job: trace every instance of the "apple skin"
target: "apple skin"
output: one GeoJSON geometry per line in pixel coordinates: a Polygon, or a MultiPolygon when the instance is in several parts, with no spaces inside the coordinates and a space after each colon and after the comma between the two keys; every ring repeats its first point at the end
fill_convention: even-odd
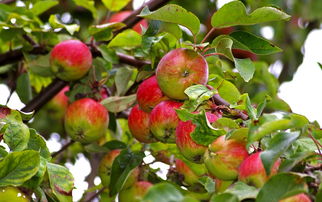
{"type": "Polygon", "coordinates": [[[232,180],[228,181],[222,180],[215,178],[214,177],[215,185],[215,192],[217,193],[221,193],[225,191],[231,184],[233,184],[234,181],[230,181],[232,180]]]}
{"type": "Polygon", "coordinates": [[[177,158],[175,162],[176,170],[183,178],[182,181],[187,185],[192,185],[198,183],[199,177],[185,164],[182,160],[178,159],[177,158]]]}
{"type": "Polygon", "coordinates": [[[139,103],[141,109],[146,112],[151,112],[154,107],[162,101],[170,99],[163,94],[157,82],[156,76],[153,76],[143,81],[139,86],[137,92],[137,97],[138,105],[139,103]]]}
{"type": "Polygon", "coordinates": [[[214,142],[210,144],[204,156],[204,162],[207,169],[211,175],[221,180],[235,180],[238,176],[238,167],[248,155],[245,142],[232,139],[225,140],[225,136],[219,136],[214,142]]]}
{"type": "Polygon", "coordinates": [[[68,106],[68,98],[65,94],[65,92],[69,91],[69,86],[65,86],[55,97],[50,100],[46,106],[46,109],[48,109],[48,112],[51,117],[56,120],[63,119],[63,118],[68,106]]]}
{"type": "MultiPolygon", "coordinates": [[[[207,148],[206,146],[195,143],[191,137],[191,133],[195,130],[196,126],[190,121],[182,122],[184,121],[179,121],[179,123],[176,129],[176,144],[179,150],[184,157],[189,160],[195,163],[202,163],[204,154],[207,148]]],[[[207,120],[211,123],[215,122],[218,118],[217,116],[209,112],[206,112],[207,120]]]]}
{"type": "MultiPolygon", "coordinates": [[[[127,18],[132,12],[130,11],[122,11],[117,13],[116,13],[112,15],[111,16],[108,20],[104,20],[102,23],[102,24],[106,23],[121,22],[127,18]]],[[[142,31],[141,26],[145,28],[149,27],[148,26],[148,24],[147,20],[143,19],[133,26],[133,30],[140,34],[142,34],[142,31]]]]}
{"type": "Polygon", "coordinates": [[[311,202],[311,200],[306,194],[302,193],[300,194],[298,194],[284,199],[279,201],[280,202],[311,202]]]}
{"type": "Polygon", "coordinates": [[[190,86],[196,84],[201,84],[205,85],[208,80],[208,65],[206,61],[203,56],[196,52],[192,50],[183,48],[179,48],[171,51],[164,56],[163,56],[158,65],[156,71],[156,76],[159,86],[164,94],[172,99],[183,100],[189,98],[185,95],[184,90],[190,86]]]}
{"type": "Polygon", "coordinates": [[[149,182],[145,181],[136,181],[129,189],[125,189],[120,192],[119,195],[118,200],[119,198],[119,202],[141,202],[144,196],[148,191],[149,188],[153,186],[153,184],[149,182]]]}
{"type": "Polygon", "coordinates": [[[0,190],[0,201],[3,202],[28,202],[30,201],[25,194],[22,193],[18,188],[14,187],[1,187],[0,190]],[[19,197],[18,195],[19,193],[19,197]]]}
{"type": "Polygon", "coordinates": [[[155,138],[154,137],[150,131],[149,125],[150,115],[149,113],[145,112],[139,108],[139,106],[137,103],[131,110],[128,119],[128,125],[132,135],[140,142],[145,143],[149,143],[156,142],[155,138]]]}
{"type": "Polygon", "coordinates": [[[150,119],[149,126],[150,124],[150,129],[155,138],[165,143],[175,143],[175,133],[177,125],[178,125],[179,119],[176,113],[175,109],[178,109],[182,104],[183,103],[167,100],[169,101],[163,101],[156,106],[152,111],[150,115],[150,119]]]}
{"type": "Polygon", "coordinates": [[[249,51],[241,49],[232,49],[233,56],[236,58],[242,59],[249,58],[253,61],[256,61],[257,59],[257,55],[249,51]]]}
{"type": "Polygon", "coordinates": [[[88,47],[82,42],[78,40],[67,40],[62,42],[61,42],[55,46],[52,50],[50,54],[50,59],[51,69],[54,74],[59,78],[66,81],[70,81],[77,80],[81,78],[88,72],[92,65],[92,55],[88,47]]]}
{"type": "MultiPolygon", "coordinates": [[[[108,187],[110,183],[110,180],[113,162],[117,156],[121,153],[121,150],[117,149],[114,150],[110,151],[102,158],[102,159],[99,165],[99,176],[103,185],[103,186],[108,187]]],[[[123,189],[125,189],[131,187],[137,180],[139,174],[139,170],[138,168],[134,168],[136,169],[132,170],[123,187],[123,189]]]]}
{"type": "Polygon", "coordinates": [[[252,154],[245,159],[241,164],[239,168],[239,180],[248,184],[254,186],[258,188],[262,187],[269,178],[277,173],[281,161],[278,159],[274,164],[271,170],[271,172],[270,176],[267,176],[267,175],[261,160],[260,155],[261,151],[256,153],[252,154]]]}
{"type": "Polygon", "coordinates": [[[101,137],[105,135],[108,125],[109,121],[109,117],[108,112],[104,106],[94,100],[90,98],[84,98],[79,100],[78,100],[69,105],[66,112],[64,121],[65,129],[67,133],[74,141],[78,141],[85,144],[93,142],[97,140],[101,137]]]}

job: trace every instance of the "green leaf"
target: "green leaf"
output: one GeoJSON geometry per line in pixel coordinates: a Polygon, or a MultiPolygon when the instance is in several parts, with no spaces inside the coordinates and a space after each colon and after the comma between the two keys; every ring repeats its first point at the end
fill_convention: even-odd
{"type": "Polygon", "coordinates": [[[102,1],[106,8],[107,8],[111,11],[119,11],[127,5],[131,0],[102,0],[102,1]]]}
{"type": "Polygon", "coordinates": [[[204,187],[208,193],[213,193],[215,190],[215,183],[213,179],[207,176],[203,176],[199,178],[199,183],[201,183],[204,187]]]}
{"type": "Polygon", "coordinates": [[[115,77],[115,83],[117,92],[116,93],[117,96],[121,96],[125,94],[126,94],[127,90],[134,84],[138,71],[136,68],[124,67],[117,69],[117,71],[115,77]]]}
{"type": "Polygon", "coordinates": [[[109,97],[101,101],[101,104],[105,106],[107,110],[108,110],[115,113],[123,111],[129,108],[135,103],[136,99],[136,94],[134,94],[132,95],[120,97],[117,96],[109,97]]]}
{"type": "Polygon", "coordinates": [[[120,29],[124,27],[126,25],[122,23],[105,23],[107,24],[93,25],[88,29],[89,34],[93,36],[97,41],[108,41],[112,39],[113,35],[112,31],[120,29]]]}
{"type": "Polygon", "coordinates": [[[299,163],[306,159],[307,158],[313,155],[315,155],[315,152],[310,151],[306,151],[304,152],[298,152],[284,160],[279,167],[279,172],[287,172],[291,171],[291,169],[299,163]]]}
{"type": "Polygon", "coordinates": [[[23,73],[18,77],[17,82],[16,91],[20,99],[23,103],[28,103],[32,98],[32,91],[30,83],[29,74],[27,73],[23,73]]]}
{"type": "Polygon", "coordinates": [[[115,50],[112,49],[107,47],[106,45],[100,45],[98,48],[98,49],[101,53],[104,59],[109,62],[113,64],[118,63],[118,58],[116,53],[115,50]]]}
{"type": "Polygon", "coordinates": [[[46,11],[54,6],[56,6],[59,2],[56,0],[46,0],[42,1],[39,1],[34,4],[31,10],[31,12],[35,15],[39,15],[46,11]]]}
{"type": "Polygon", "coordinates": [[[246,51],[247,50],[249,50],[254,53],[257,54],[261,55],[265,55],[277,53],[282,51],[281,49],[273,44],[269,41],[265,39],[252,34],[247,32],[241,31],[237,31],[230,34],[230,36],[235,40],[242,44],[242,45],[247,47],[246,51]]]}
{"type": "Polygon", "coordinates": [[[272,176],[261,189],[257,196],[256,201],[259,202],[267,202],[278,201],[284,198],[292,196],[302,192],[307,192],[307,186],[304,179],[299,175],[297,175],[293,173],[282,173],[272,176]]]}
{"type": "Polygon", "coordinates": [[[200,22],[198,18],[192,13],[188,11],[180,6],[173,4],[168,4],[155,11],[151,12],[149,10],[147,7],[143,9],[139,16],[142,17],[153,20],[158,20],[160,21],[172,23],[179,24],[188,28],[192,33],[194,35],[198,34],[200,27],[200,22]]]}
{"type": "Polygon", "coordinates": [[[322,70],[322,64],[318,62],[317,63],[322,70]]]}
{"type": "Polygon", "coordinates": [[[25,63],[29,71],[30,69],[32,73],[35,74],[45,77],[53,76],[53,74],[50,68],[49,55],[50,54],[45,55],[41,55],[36,57],[31,55],[25,54],[24,53],[24,57],[26,61],[26,63],[25,63]]]}
{"type": "Polygon", "coordinates": [[[231,49],[234,41],[227,36],[220,37],[222,36],[215,38],[216,39],[212,42],[212,46],[215,47],[217,53],[221,53],[222,54],[233,62],[234,58],[231,49]]]}
{"type": "Polygon", "coordinates": [[[242,182],[239,181],[235,183],[226,190],[225,193],[230,193],[238,197],[239,201],[246,199],[256,198],[257,195],[259,190],[252,186],[250,186],[242,182]]]}
{"type": "Polygon", "coordinates": [[[179,190],[173,185],[169,183],[165,182],[163,183],[161,183],[157,184],[150,188],[146,194],[143,199],[143,202],[155,202],[153,201],[164,202],[176,201],[178,202],[182,201],[184,197],[183,196],[179,190]]]}
{"type": "Polygon", "coordinates": [[[213,123],[211,124],[217,128],[221,128],[227,130],[225,131],[229,131],[229,129],[235,129],[239,128],[239,125],[232,119],[224,117],[218,119],[213,123]]]}
{"type": "Polygon", "coordinates": [[[96,11],[97,9],[95,8],[95,4],[94,0],[72,0],[74,1],[76,5],[83,7],[89,10],[92,14],[94,19],[98,18],[97,17],[97,11],[96,11]]]}
{"type": "Polygon", "coordinates": [[[47,170],[51,189],[60,202],[71,202],[72,200],[72,191],[74,188],[74,179],[72,175],[67,168],[60,165],[55,164],[51,163],[47,163],[47,170]]]}
{"type": "Polygon", "coordinates": [[[51,153],[50,153],[48,148],[47,147],[46,142],[43,137],[39,135],[35,129],[30,128],[29,130],[30,132],[30,137],[27,148],[29,150],[34,150],[39,152],[41,157],[42,157],[47,160],[51,160],[51,153]]]}
{"type": "Polygon", "coordinates": [[[206,86],[202,85],[194,85],[189,87],[184,91],[187,96],[188,96],[189,100],[185,101],[184,106],[183,104],[182,108],[186,109],[191,112],[196,110],[199,105],[203,102],[210,99],[216,92],[213,90],[209,90],[206,86]]]}
{"type": "Polygon", "coordinates": [[[40,158],[39,152],[26,150],[27,151],[15,152],[9,153],[0,163],[0,187],[5,186],[19,186],[36,174],[39,168],[40,158]]]}
{"type": "Polygon", "coordinates": [[[239,91],[235,85],[230,82],[226,80],[223,80],[217,90],[218,90],[220,97],[221,97],[228,102],[232,104],[237,102],[238,101],[240,96],[241,96],[239,91]]]}
{"type": "Polygon", "coordinates": [[[252,61],[248,58],[242,59],[234,58],[234,60],[236,68],[240,74],[243,79],[247,82],[253,77],[255,71],[255,67],[252,61]]]}
{"type": "Polygon", "coordinates": [[[195,130],[191,133],[191,137],[193,141],[199,144],[207,146],[211,143],[218,137],[226,133],[224,130],[220,129],[216,129],[211,126],[206,117],[206,115],[204,111],[200,113],[196,114],[189,113],[186,109],[176,109],[177,114],[179,118],[183,121],[186,121],[191,120],[196,126],[195,130]]]}
{"type": "Polygon", "coordinates": [[[110,150],[120,149],[124,149],[128,146],[125,143],[117,140],[112,140],[108,142],[107,142],[103,145],[102,146],[102,147],[107,148],[110,150]]]}
{"type": "Polygon", "coordinates": [[[0,161],[3,157],[7,156],[8,152],[6,151],[5,147],[4,147],[0,145],[0,161]]]}
{"type": "Polygon", "coordinates": [[[59,21],[56,16],[57,15],[51,15],[49,18],[48,22],[49,22],[52,27],[52,28],[56,29],[57,28],[63,28],[67,30],[71,35],[75,34],[73,33],[79,31],[80,27],[79,25],[75,24],[73,24],[67,25],[60,22],[59,21]]]}
{"type": "Polygon", "coordinates": [[[178,25],[173,23],[163,22],[162,22],[160,26],[159,32],[166,32],[171,34],[179,40],[182,36],[182,31],[178,25]]]}
{"type": "Polygon", "coordinates": [[[288,148],[299,136],[300,134],[299,132],[295,132],[289,133],[285,132],[281,132],[277,134],[273,136],[273,137],[270,141],[267,149],[260,154],[261,159],[265,169],[267,176],[271,175],[270,174],[271,169],[276,161],[288,148]]]}
{"type": "Polygon", "coordinates": [[[129,29],[120,33],[114,37],[108,45],[108,47],[122,47],[131,48],[136,47],[141,45],[142,40],[142,36],[135,31],[130,29],[129,29]]]}
{"type": "Polygon", "coordinates": [[[210,200],[210,202],[239,202],[238,197],[233,194],[229,193],[224,193],[217,195],[213,195],[210,200]]]}
{"type": "Polygon", "coordinates": [[[29,128],[24,124],[22,122],[10,120],[11,121],[7,120],[6,128],[4,134],[4,140],[6,144],[7,144],[12,151],[21,151],[27,148],[28,143],[30,136],[29,128]]]}
{"type": "Polygon", "coordinates": [[[40,156],[40,161],[39,168],[37,172],[32,178],[25,182],[22,186],[25,187],[32,189],[37,189],[35,188],[39,187],[43,180],[47,169],[46,163],[47,165],[47,160],[44,158],[40,156]]]}
{"type": "Polygon", "coordinates": [[[131,152],[127,150],[123,150],[115,159],[113,162],[111,174],[111,179],[109,187],[110,191],[110,196],[113,196],[117,194],[122,188],[131,171],[139,165],[140,165],[144,157],[145,156],[143,152],[131,152]]]}
{"type": "Polygon", "coordinates": [[[259,8],[254,11],[250,14],[246,13],[246,8],[241,1],[233,1],[228,3],[223,6],[216,12],[214,14],[211,19],[211,25],[216,28],[222,28],[231,26],[242,25],[251,25],[256,24],[273,21],[287,20],[291,19],[289,15],[276,8],[272,7],[265,7],[259,8]]]}

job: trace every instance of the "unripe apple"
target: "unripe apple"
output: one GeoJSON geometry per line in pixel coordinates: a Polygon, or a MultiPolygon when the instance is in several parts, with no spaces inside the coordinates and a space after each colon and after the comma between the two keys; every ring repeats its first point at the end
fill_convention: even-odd
{"type": "Polygon", "coordinates": [[[149,182],[145,181],[139,181],[135,182],[133,186],[132,185],[129,189],[125,189],[120,192],[119,195],[118,200],[119,198],[119,202],[141,202],[143,198],[148,191],[149,188],[153,186],[154,185],[149,182]]]}
{"type": "Polygon", "coordinates": [[[225,191],[231,184],[233,184],[234,181],[230,180],[221,180],[217,178],[214,178],[215,184],[215,192],[217,193],[221,193],[225,191]]]}
{"type": "MultiPolygon", "coordinates": [[[[121,153],[121,150],[116,149],[109,152],[103,157],[99,165],[99,176],[101,179],[101,183],[104,185],[102,186],[108,187],[110,183],[110,180],[113,162],[117,156],[121,153]]],[[[138,168],[134,168],[136,169],[132,170],[123,187],[123,189],[125,189],[132,186],[137,180],[139,174],[139,170],[138,168]]]]}
{"type": "Polygon", "coordinates": [[[241,164],[239,168],[239,180],[248,184],[254,186],[258,188],[262,187],[269,178],[277,173],[280,163],[280,159],[277,160],[274,164],[271,170],[270,175],[271,176],[267,176],[266,172],[263,165],[260,155],[261,151],[256,153],[252,154],[245,159],[241,164]]]}
{"type": "Polygon", "coordinates": [[[169,143],[174,143],[175,141],[175,131],[179,121],[179,119],[175,110],[179,108],[182,104],[183,103],[167,100],[169,101],[163,101],[156,106],[152,111],[150,115],[150,121],[149,123],[151,132],[156,138],[162,142],[169,143]]]}
{"type": "Polygon", "coordinates": [[[158,83],[163,93],[167,96],[174,99],[182,100],[187,99],[187,97],[184,92],[185,89],[192,85],[197,84],[201,84],[205,85],[208,80],[208,65],[206,61],[203,56],[196,52],[192,50],[183,48],[179,48],[169,52],[164,56],[163,56],[158,65],[156,71],[156,75],[158,83]]]}
{"type": "Polygon", "coordinates": [[[311,202],[311,200],[306,194],[302,193],[300,194],[298,194],[284,199],[279,201],[280,202],[311,202]]]}
{"type": "MultiPolygon", "coordinates": [[[[195,130],[196,126],[191,121],[187,121],[183,122],[184,121],[179,121],[179,123],[176,129],[176,144],[182,155],[187,159],[194,162],[195,163],[202,163],[203,161],[203,156],[207,148],[206,146],[195,143],[191,137],[191,133],[195,130]]],[[[209,122],[211,123],[215,122],[218,118],[217,116],[211,113],[207,112],[206,115],[209,122]]]]}
{"type": "Polygon", "coordinates": [[[63,80],[68,81],[77,80],[81,78],[88,72],[92,65],[92,55],[88,47],[82,42],[78,40],[67,40],[62,42],[61,42],[55,46],[52,50],[50,54],[50,59],[51,69],[54,74],[59,78],[63,80]]]}
{"type": "Polygon", "coordinates": [[[151,143],[156,141],[154,137],[150,131],[149,123],[150,115],[149,113],[145,112],[139,108],[139,106],[137,103],[131,110],[128,119],[128,125],[132,135],[139,141],[145,143],[151,143]]]}
{"type": "Polygon", "coordinates": [[[109,121],[109,117],[108,112],[104,106],[94,100],[90,98],[84,98],[79,100],[78,100],[69,105],[66,112],[64,121],[65,129],[67,133],[74,141],[78,141],[82,143],[89,143],[93,142],[97,140],[105,134],[108,126],[109,121]]]}
{"type": "Polygon", "coordinates": [[[178,159],[176,159],[175,163],[176,167],[176,171],[183,177],[182,181],[187,185],[192,185],[198,183],[199,177],[185,164],[182,160],[178,159]]]}
{"type": "Polygon", "coordinates": [[[25,194],[24,194],[18,189],[14,187],[1,187],[0,190],[0,201],[3,202],[28,202],[30,201],[25,194]]]}
{"type": "Polygon", "coordinates": [[[151,112],[152,109],[158,104],[162,101],[169,99],[162,93],[162,92],[157,82],[156,76],[153,76],[143,81],[139,86],[137,92],[137,99],[138,103],[140,106],[140,108],[146,112],[151,112]]]}
{"type": "Polygon", "coordinates": [[[210,144],[204,156],[204,162],[210,174],[215,177],[221,180],[235,180],[238,176],[238,169],[240,165],[243,161],[248,155],[245,142],[236,140],[234,139],[230,139],[226,140],[224,136],[219,136],[214,142],[210,144]]]}
{"type": "MultiPolygon", "coordinates": [[[[109,20],[105,20],[101,23],[103,24],[109,22],[107,23],[117,22],[121,22],[127,18],[133,12],[129,11],[123,11],[116,13],[110,16],[109,20]]],[[[143,19],[133,26],[133,30],[140,34],[142,34],[142,30],[141,26],[145,28],[149,27],[148,26],[148,24],[147,20],[143,19]]]]}

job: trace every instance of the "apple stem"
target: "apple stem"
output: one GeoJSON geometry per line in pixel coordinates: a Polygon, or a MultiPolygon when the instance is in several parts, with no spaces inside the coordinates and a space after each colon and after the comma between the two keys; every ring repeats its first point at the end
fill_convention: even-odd
{"type": "Polygon", "coordinates": [[[202,44],[208,40],[208,39],[215,30],[214,26],[206,35],[201,42],[201,44],[202,44]]]}
{"type": "Polygon", "coordinates": [[[214,56],[218,55],[225,56],[224,54],[220,53],[208,53],[210,54],[205,54],[204,57],[214,56]]]}

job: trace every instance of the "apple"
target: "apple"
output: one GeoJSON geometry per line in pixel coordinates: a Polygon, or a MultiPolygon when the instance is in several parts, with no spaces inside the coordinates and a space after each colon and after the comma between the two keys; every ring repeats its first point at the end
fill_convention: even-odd
{"type": "MultiPolygon", "coordinates": [[[[112,168],[113,163],[115,159],[121,152],[121,150],[117,149],[116,149],[108,152],[102,159],[99,165],[99,176],[101,180],[102,185],[106,187],[108,187],[110,183],[110,180],[112,168]]],[[[132,170],[123,187],[123,189],[125,189],[132,186],[137,180],[139,174],[139,170],[138,168],[134,168],[136,169],[132,170]]]]}
{"type": "Polygon", "coordinates": [[[153,186],[154,185],[147,181],[138,181],[134,183],[134,185],[127,189],[125,189],[120,192],[118,197],[119,201],[120,202],[141,202],[143,198],[148,191],[149,188],[153,186]]]}
{"type": "Polygon", "coordinates": [[[234,181],[230,180],[221,180],[217,178],[214,178],[215,184],[215,192],[217,193],[221,193],[225,191],[231,184],[233,184],[234,181]]]}
{"type": "Polygon", "coordinates": [[[74,141],[78,141],[82,143],[90,143],[95,141],[106,134],[109,121],[109,117],[108,112],[104,106],[94,100],[90,98],[83,98],[70,104],[67,109],[64,122],[65,129],[67,133],[74,141]]]}
{"type": "Polygon", "coordinates": [[[162,92],[158,85],[157,81],[156,76],[153,76],[143,81],[139,86],[137,92],[137,99],[138,103],[140,106],[140,108],[146,112],[151,112],[151,111],[156,105],[162,101],[167,100],[169,99],[162,93],[162,92]]]}
{"type": "MultiPolygon", "coordinates": [[[[111,16],[110,18],[103,21],[102,20],[102,24],[106,23],[121,22],[127,18],[133,12],[129,11],[122,11],[117,13],[116,13],[112,15],[111,16]]],[[[133,30],[140,34],[142,34],[142,30],[141,26],[145,28],[149,27],[148,26],[148,24],[147,20],[143,19],[133,26],[133,30]]]]}
{"type": "Polygon", "coordinates": [[[149,123],[151,132],[155,137],[156,138],[162,142],[167,143],[175,143],[175,133],[177,125],[178,125],[179,119],[175,110],[179,108],[182,104],[183,103],[167,100],[169,101],[163,101],[157,105],[156,106],[152,111],[150,115],[150,121],[149,123]]]}
{"type": "Polygon", "coordinates": [[[232,50],[233,56],[236,58],[242,59],[249,58],[253,61],[256,61],[257,59],[257,55],[249,51],[241,49],[237,49],[235,48],[233,49],[232,50]]]}
{"type": "Polygon", "coordinates": [[[175,163],[176,169],[177,172],[183,177],[182,181],[187,185],[192,185],[198,183],[199,177],[181,160],[180,159],[176,159],[175,163]]]}
{"type": "Polygon", "coordinates": [[[139,141],[145,143],[151,143],[156,141],[154,137],[150,131],[149,125],[150,115],[149,113],[145,112],[139,108],[139,106],[137,103],[131,110],[128,119],[128,125],[132,135],[139,141]]]}
{"type": "Polygon", "coordinates": [[[56,120],[61,119],[63,119],[65,112],[68,106],[68,98],[65,94],[68,90],[69,92],[69,86],[65,86],[61,91],[48,102],[45,108],[46,108],[50,116],[51,117],[56,120]]]}
{"type": "Polygon", "coordinates": [[[50,59],[51,69],[54,74],[59,78],[66,81],[70,81],[77,80],[81,78],[88,72],[92,65],[92,56],[91,52],[87,46],[82,42],[78,40],[68,40],[61,42],[55,46],[52,50],[50,54],[50,59]]]}
{"type": "Polygon", "coordinates": [[[279,202],[311,202],[311,200],[306,194],[302,193],[300,194],[299,194],[286,198],[282,200],[279,200],[279,202]]]}
{"type": "Polygon", "coordinates": [[[238,176],[238,169],[240,165],[243,161],[248,155],[245,142],[233,139],[225,139],[225,136],[219,136],[214,142],[210,144],[204,156],[204,162],[207,169],[211,175],[221,180],[235,180],[238,176]]]}
{"type": "Polygon", "coordinates": [[[3,106],[0,106],[0,119],[3,119],[4,118],[11,113],[11,109],[7,107],[3,106]]]}
{"type": "Polygon", "coordinates": [[[256,153],[252,154],[245,159],[241,164],[239,168],[239,180],[248,184],[254,186],[258,188],[262,187],[269,178],[277,173],[280,163],[280,159],[277,160],[272,167],[270,176],[267,176],[266,172],[263,165],[260,155],[261,151],[256,153]]]}
{"type": "MultiPolygon", "coordinates": [[[[193,141],[191,137],[191,133],[195,130],[196,126],[190,121],[182,122],[184,121],[179,121],[179,123],[176,129],[176,144],[179,150],[184,157],[189,160],[194,162],[195,163],[202,163],[203,161],[203,156],[207,148],[206,146],[198,144],[193,141]]],[[[211,123],[215,122],[218,118],[217,116],[211,113],[207,112],[206,115],[209,122],[211,123]]]]}
{"type": "Polygon", "coordinates": [[[1,187],[0,190],[0,201],[5,202],[28,202],[30,201],[28,197],[19,190],[18,188],[14,187],[1,187]]]}
{"type": "Polygon", "coordinates": [[[169,97],[173,99],[181,100],[188,99],[184,92],[185,89],[192,85],[197,84],[201,84],[205,85],[208,80],[208,65],[204,57],[198,53],[190,49],[183,48],[179,48],[171,51],[164,56],[163,56],[158,65],[156,71],[156,76],[159,86],[164,94],[169,97]]]}

